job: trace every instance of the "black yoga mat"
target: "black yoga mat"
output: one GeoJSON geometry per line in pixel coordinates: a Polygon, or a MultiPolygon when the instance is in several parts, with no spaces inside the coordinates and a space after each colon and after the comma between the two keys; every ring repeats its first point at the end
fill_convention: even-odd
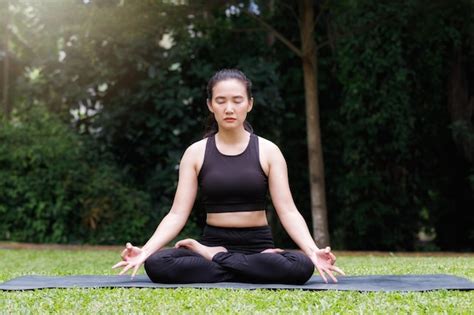
{"type": "Polygon", "coordinates": [[[474,282],[467,279],[455,276],[438,274],[439,275],[392,275],[342,276],[338,278],[338,283],[325,284],[320,277],[315,275],[305,285],[262,284],[240,283],[231,282],[211,283],[176,284],[163,284],[151,282],[146,275],[139,275],[133,280],[128,276],[79,275],[75,276],[39,276],[31,275],[19,277],[0,284],[0,290],[26,290],[52,288],[127,288],[135,287],[140,288],[203,288],[248,289],[290,289],[313,290],[374,291],[424,291],[445,289],[452,290],[474,290],[474,282]]]}

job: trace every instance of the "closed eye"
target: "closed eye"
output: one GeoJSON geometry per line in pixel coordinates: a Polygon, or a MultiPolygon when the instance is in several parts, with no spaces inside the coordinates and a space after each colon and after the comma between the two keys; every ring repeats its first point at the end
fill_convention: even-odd
{"type": "Polygon", "coordinates": [[[215,99],[216,103],[221,104],[225,103],[226,99],[222,97],[219,97],[215,99]]]}

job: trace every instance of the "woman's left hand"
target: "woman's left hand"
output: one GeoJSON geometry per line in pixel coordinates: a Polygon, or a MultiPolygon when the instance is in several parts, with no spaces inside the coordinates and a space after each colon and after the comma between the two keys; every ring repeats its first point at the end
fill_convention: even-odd
{"type": "Polygon", "coordinates": [[[346,275],[343,271],[335,265],[336,257],[331,251],[330,247],[327,247],[323,249],[318,249],[311,252],[308,256],[313,262],[316,268],[323,279],[326,283],[328,283],[327,279],[326,274],[335,282],[337,282],[337,280],[333,273],[336,272],[342,275],[346,275]]]}

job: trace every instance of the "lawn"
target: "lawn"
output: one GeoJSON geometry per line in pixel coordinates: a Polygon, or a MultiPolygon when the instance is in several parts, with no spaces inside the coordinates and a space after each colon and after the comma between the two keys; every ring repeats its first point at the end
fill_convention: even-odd
{"type": "MultiPolygon", "coordinates": [[[[350,313],[375,314],[411,313],[428,314],[438,313],[474,314],[474,291],[440,291],[409,293],[370,293],[327,291],[292,291],[201,289],[47,289],[34,291],[16,292],[0,292],[0,313],[109,313],[127,314],[132,313],[201,314],[205,313],[218,314],[291,314],[350,313]]],[[[93,274],[117,274],[111,267],[118,259],[117,251],[103,250],[0,249],[0,282],[19,276],[30,274],[53,275],[93,274]]],[[[395,254],[355,256],[347,253],[341,253],[338,257],[338,264],[349,275],[380,274],[421,274],[444,273],[462,276],[474,280],[474,255],[450,256],[407,257],[395,254]]]]}

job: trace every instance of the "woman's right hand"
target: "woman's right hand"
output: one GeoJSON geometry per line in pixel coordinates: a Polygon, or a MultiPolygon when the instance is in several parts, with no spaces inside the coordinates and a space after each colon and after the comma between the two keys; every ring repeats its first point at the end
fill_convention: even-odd
{"type": "Polygon", "coordinates": [[[129,242],[125,244],[127,245],[126,246],[125,249],[122,251],[120,257],[121,255],[122,260],[126,261],[129,260],[129,259],[139,255],[142,251],[142,249],[138,247],[134,246],[129,242]]]}
{"type": "Polygon", "coordinates": [[[120,275],[124,274],[129,270],[133,268],[132,277],[133,279],[136,274],[140,266],[144,263],[147,258],[147,256],[144,251],[140,248],[132,245],[131,243],[127,243],[125,249],[121,252],[122,261],[119,262],[112,267],[113,269],[123,267],[123,270],[118,274],[120,275]]]}

